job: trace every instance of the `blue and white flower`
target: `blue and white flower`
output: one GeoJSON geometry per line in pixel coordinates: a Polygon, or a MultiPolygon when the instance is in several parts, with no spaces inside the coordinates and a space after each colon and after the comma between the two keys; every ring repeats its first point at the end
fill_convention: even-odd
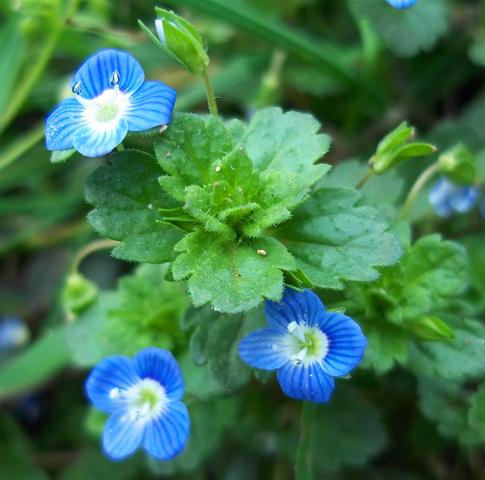
{"type": "Polygon", "coordinates": [[[170,460],[183,450],[188,438],[190,422],[186,406],[181,402],[184,392],[184,383],[179,365],[170,352],[152,347],[139,351],[133,359],[123,356],[108,357],[97,364],[86,381],[86,394],[96,408],[110,415],[105,426],[102,439],[103,450],[110,459],[117,460],[122,459],[132,454],[140,447],[158,460],[170,460]]]}
{"type": "Polygon", "coordinates": [[[415,5],[417,0],[386,0],[388,4],[392,6],[397,9],[406,9],[414,5],[415,5]]]}
{"type": "Polygon", "coordinates": [[[329,401],[335,385],[334,377],[344,376],[359,364],[364,354],[367,343],[365,336],[356,322],[342,313],[328,312],[317,295],[308,290],[300,292],[287,288],[280,303],[267,301],[265,305],[265,315],[269,326],[252,332],[241,341],[239,348],[239,354],[244,361],[255,368],[266,370],[277,370],[277,379],[284,393],[291,398],[320,403],[329,401]]]}
{"type": "Polygon", "coordinates": [[[433,186],[428,196],[428,200],[437,214],[442,217],[448,217],[454,213],[465,213],[471,210],[476,203],[480,193],[476,187],[458,185],[450,181],[442,176],[433,186]]]}
{"type": "Polygon", "coordinates": [[[171,118],[176,96],[175,90],[158,81],[144,81],[144,71],[135,58],[126,52],[110,49],[105,49],[88,58],[77,71],[72,80],[72,90],[74,98],[64,99],[47,118],[45,128],[46,144],[47,150],[76,150],[86,157],[95,157],[104,155],[110,152],[123,141],[128,132],[142,132],[155,127],[169,124],[171,118]]]}

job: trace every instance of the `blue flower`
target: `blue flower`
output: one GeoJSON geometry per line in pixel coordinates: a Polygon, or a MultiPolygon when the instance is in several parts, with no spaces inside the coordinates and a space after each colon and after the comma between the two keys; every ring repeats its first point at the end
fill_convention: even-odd
{"type": "Polygon", "coordinates": [[[88,58],[77,71],[72,80],[72,90],[75,96],[62,101],[47,118],[45,128],[46,144],[47,150],[68,150],[73,148],[86,157],[95,157],[107,154],[122,142],[128,132],[141,132],[170,122],[176,95],[175,90],[158,81],[144,81],[144,72],[139,63],[129,53],[112,49],[105,49],[88,58]]]}
{"type": "Polygon", "coordinates": [[[417,0],[386,0],[388,4],[398,9],[406,9],[414,5],[415,5],[417,0]]]}
{"type": "Polygon", "coordinates": [[[442,176],[433,186],[428,196],[428,200],[437,214],[442,217],[447,217],[455,213],[465,213],[472,209],[476,202],[479,196],[479,190],[472,186],[462,186],[455,184],[442,176]]]}
{"type": "Polygon", "coordinates": [[[152,347],[139,351],[133,359],[123,356],[108,357],[97,364],[86,381],[86,392],[89,399],[97,409],[110,414],[104,429],[102,441],[103,449],[107,456],[115,461],[133,454],[137,448],[141,447],[150,455],[159,460],[169,460],[176,456],[184,447],[188,438],[190,421],[186,407],[181,401],[184,391],[184,384],[179,366],[170,352],[152,347]]]}
{"type": "Polygon", "coordinates": [[[319,297],[309,290],[298,292],[289,288],[284,293],[281,303],[267,301],[265,305],[265,313],[269,326],[252,332],[242,340],[239,346],[239,354],[244,361],[253,367],[265,370],[277,370],[277,378],[284,393],[292,398],[321,403],[329,400],[335,385],[333,377],[346,375],[357,366],[364,354],[367,342],[359,326],[349,317],[340,313],[326,311],[319,297]]]}

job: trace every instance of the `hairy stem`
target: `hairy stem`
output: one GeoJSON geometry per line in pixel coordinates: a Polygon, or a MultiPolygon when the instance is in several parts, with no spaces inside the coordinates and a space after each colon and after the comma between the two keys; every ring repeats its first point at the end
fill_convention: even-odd
{"type": "Polygon", "coordinates": [[[202,79],[203,79],[206,90],[206,94],[208,103],[209,111],[211,115],[218,115],[218,110],[216,101],[213,88],[206,68],[203,72],[201,75],[202,79]]]}
{"type": "Polygon", "coordinates": [[[296,480],[314,480],[313,465],[314,427],[317,404],[309,402],[304,402],[302,405],[300,431],[300,436],[295,467],[295,476],[296,480]]]}
{"type": "Polygon", "coordinates": [[[81,249],[76,255],[73,260],[71,271],[75,273],[78,269],[81,263],[86,257],[95,252],[101,250],[113,248],[119,244],[119,242],[114,240],[106,239],[101,240],[96,240],[90,243],[81,249]]]}

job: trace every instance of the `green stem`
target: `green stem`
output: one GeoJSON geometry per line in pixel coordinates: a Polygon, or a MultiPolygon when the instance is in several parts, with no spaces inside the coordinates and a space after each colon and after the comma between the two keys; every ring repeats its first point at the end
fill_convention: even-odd
{"type": "Polygon", "coordinates": [[[206,68],[201,75],[204,82],[208,104],[210,114],[217,116],[218,114],[218,110],[214,93],[212,85],[206,68]]]}
{"type": "Polygon", "coordinates": [[[44,132],[44,124],[39,124],[25,134],[15,140],[3,150],[0,156],[0,171],[7,167],[29,150],[43,138],[44,132]]]}
{"type": "Polygon", "coordinates": [[[0,123],[0,136],[19,112],[28,96],[45,69],[54,51],[65,25],[66,20],[75,14],[80,0],[71,0],[66,9],[65,15],[59,15],[58,19],[52,26],[49,31],[49,35],[38,56],[35,63],[28,69],[25,76],[19,84],[15,94],[2,116],[0,123]]]}
{"type": "Polygon", "coordinates": [[[317,407],[317,403],[305,402],[302,405],[300,432],[300,436],[295,467],[295,480],[314,480],[313,465],[314,435],[315,416],[317,407]]]}
{"type": "Polygon", "coordinates": [[[414,184],[407,197],[401,212],[401,218],[405,219],[409,217],[412,208],[415,202],[417,197],[422,190],[435,174],[439,172],[439,167],[438,163],[433,163],[423,171],[414,184]]]}

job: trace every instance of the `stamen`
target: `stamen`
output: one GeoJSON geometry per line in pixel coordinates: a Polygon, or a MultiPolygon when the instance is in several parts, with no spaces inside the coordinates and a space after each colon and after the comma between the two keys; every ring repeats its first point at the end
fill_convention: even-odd
{"type": "Polygon", "coordinates": [[[119,84],[120,80],[120,76],[118,72],[116,71],[114,71],[111,77],[111,78],[110,82],[113,87],[119,84]]]}
{"type": "Polygon", "coordinates": [[[81,81],[77,81],[72,87],[72,90],[73,94],[78,95],[80,94],[81,90],[81,81]]]}
{"type": "Polygon", "coordinates": [[[298,325],[296,321],[293,321],[289,323],[287,329],[290,334],[294,333],[298,325]]]}

